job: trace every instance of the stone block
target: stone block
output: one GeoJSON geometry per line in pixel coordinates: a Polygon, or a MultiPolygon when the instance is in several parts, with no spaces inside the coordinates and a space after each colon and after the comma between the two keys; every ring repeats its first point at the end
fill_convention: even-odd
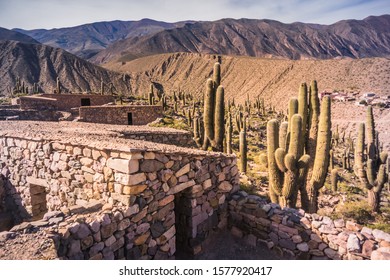
{"type": "Polygon", "coordinates": [[[147,159],[146,159],[141,163],[140,168],[142,172],[145,172],[149,173],[153,172],[157,172],[165,168],[165,164],[157,160],[147,159]]]}
{"type": "Polygon", "coordinates": [[[115,173],[114,177],[117,182],[122,184],[125,185],[137,185],[147,180],[145,173],[140,173],[132,175],[125,174],[121,173],[115,173]]]}
{"type": "Polygon", "coordinates": [[[190,173],[191,167],[190,163],[189,163],[187,164],[176,172],[175,175],[178,178],[188,173],[189,171],[190,173]]]}
{"type": "Polygon", "coordinates": [[[167,193],[169,195],[175,194],[184,190],[190,187],[195,185],[195,181],[193,180],[187,182],[179,184],[171,188],[167,193]]]}
{"type": "Polygon", "coordinates": [[[107,161],[107,166],[112,169],[119,172],[126,174],[131,174],[135,173],[139,171],[139,161],[137,160],[132,159],[132,160],[127,159],[113,158],[109,158],[107,161]]]}

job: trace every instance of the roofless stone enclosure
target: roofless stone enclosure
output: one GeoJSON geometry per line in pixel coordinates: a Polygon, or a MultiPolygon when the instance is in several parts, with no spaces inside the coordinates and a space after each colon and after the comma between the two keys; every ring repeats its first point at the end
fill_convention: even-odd
{"type": "Polygon", "coordinates": [[[174,258],[177,250],[182,256],[199,253],[210,232],[214,229],[226,227],[227,223],[227,196],[238,189],[238,171],[235,157],[166,145],[159,145],[155,143],[115,138],[109,135],[93,134],[85,138],[82,132],[61,130],[61,123],[28,123],[28,129],[19,122],[3,122],[0,132],[0,161],[6,201],[3,213],[12,213],[14,221],[18,222],[29,219],[33,220],[42,218],[46,212],[60,211],[71,214],[79,212],[85,207],[94,212],[67,222],[60,222],[58,226],[58,256],[62,258],[79,259],[116,259],[120,258],[135,259],[161,259],[174,258]]]}
{"type": "Polygon", "coordinates": [[[7,120],[11,119],[26,120],[56,121],[61,120],[72,120],[78,118],[78,120],[83,122],[98,123],[120,125],[145,125],[154,121],[163,116],[163,109],[161,105],[113,105],[115,102],[115,97],[111,95],[83,94],[35,94],[37,95],[24,96],[13,99],[13,105],[0,106],[0,120],[7,120]]]}

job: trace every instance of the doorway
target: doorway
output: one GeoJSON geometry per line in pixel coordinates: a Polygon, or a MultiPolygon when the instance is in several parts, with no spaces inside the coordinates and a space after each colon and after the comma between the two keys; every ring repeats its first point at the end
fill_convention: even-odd
{"type": "Polygon", "coordinates": [[[81,106],[90,106],[91,105],[90,98],[81,98],[81,106]]]}
{"type": "Polygon", "coordinates": [[[133,125],[133,120],[132,113],[128,113],[127,116],[128,125],[133,125]]]}

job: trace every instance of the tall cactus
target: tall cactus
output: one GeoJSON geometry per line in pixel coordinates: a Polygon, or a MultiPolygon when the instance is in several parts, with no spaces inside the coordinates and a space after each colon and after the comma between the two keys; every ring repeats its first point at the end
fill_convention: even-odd
{"type": "Polygon", "coordinates": [[[338,174],[338,170],[336,169],[332,169],[331,172],[331,187],[333,192],[337,192],[338,186],[338,181],[339,179],[338,174]]]}
{"type": "Polygon", "coordinates": [[[302,129],[302,117],[298,114],[296,114],[291,117],[290,138],[290,143],[287,150],[280,145],[284,146],[284,143],[279,143],[279,136],[280,130],[278,121],[276,119],[270,120],[267,124],[267,155],[269,175],[270,191],[270,198],[273,203],[278,203],[282,206],[295,207],[300,182],[302,182],[306,173],[307,163],[309,159],[309,155],[300,155],[300,141],[302,129]]]}
{"type": "Polygon", "coordinates": [[[240,170],[242,173],[246,173],[247,171],[247,146],[246,131],[246,127],[245,122],[243,128],[240,132],[239,137],[239,141],[240,159],[240,170]]]}
{"type": "Polygon", "coordinates": [[[204,139],[202,149],[207,150],[210,146],[216,151],[223,151],[224,126],[225,128],[224,119],[225,110],[224,107],[224,88],[220,84],[221,79],[220,74],[220,65],[217,61],[214,66],[213,79],[208,79],[206,85],[206,91],[204,97],[204,139]]]}
{"type": "Polygon", "coordinates": [[[280,128],[276,120],[269,121],[267,127],[267,137],[268,163],[270,182],[270,196],[273,201],[279,203],[284,206],[294,207],[299,190],[301,197],[302,208],[306,211],[314,214],[317,210],[318,190],[323,187],[327,172],[329,161],[331,134],[330,107],[330,97],[324,97],[321,104],[321,111],[318,95],[317,83],[312,81],[308,95],[308,89],[305,83],[300,86],[298,99],[294,98],[290,100],[289,107],[289,114],[288,123],[282,124],[280,128]]]}
{"type": "Polygon", "coordinates": [[[384,186],[388,179],[386,168],[388,155],[386,152],[379,152],[377,135],[375,131],[375,126],[373,112],[371,106],[368,106],[367,115],[367,128],[364,123],[360,123],[358,130],[358,136],[355,151],[355,163],[354,170],[356,175],[357,175],[362,186],[368,190],[368,202],[374,212],[379,212],[380,200],[380,195],[384,186]],[[365,136],[367,136],[367,154],[365,154],[365,136]]]}
{"type": "Polygon", "coordinates": [[[226,126],[226,152],[227,154],[231,154],[232,152],[232,145],[233,129],[231,113],[229,112],[228,114],[226,126]]]}

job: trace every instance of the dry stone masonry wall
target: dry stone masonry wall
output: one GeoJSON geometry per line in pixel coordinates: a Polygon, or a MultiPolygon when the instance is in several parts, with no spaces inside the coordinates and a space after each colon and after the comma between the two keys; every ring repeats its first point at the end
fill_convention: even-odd
{"type": "Polygon", "coordinates": [[[335,220],[315,214],[309,214],[301,210],[286,208],[282,210],[278,204],[268,204],[260,197],[253,195],[248,195],[245,191],[240,191],[232,196],[229,202],[230,224],[233,234],[244,239],[256,247],[257,242],[265,242],[269,248],[277,251],[286,258],[297,259],[331,259],[335,260],[390,259],[390,234],[377,229],[373,230],[350,221],[345,221],[341,219],[335,220]]]}
{"type": "Polygon", "coordinates": [[[154,121],[158,118],[161,118],[163,115],[163,110],[162,106],[158,105],[128,105],[124,106],[100,106],[80,107],[80,119],[85,122],[100,123],[110,124],[125,125],[145,125],[154,121]]]}
{"type": "Polygon", "coordinates": [[[210,231],[227,226],[227,199],[230,193],[237,191],[239,176],[235,158],[219,154],[200,152],[167,152],[138,149],[111,149],[109,142],[103,150],[86,143],[82,145],[41,138],[15,137],[2,135],[0,139],[0,162],[8,206],[13,209],[16,224],[27,219],[38,220],[48,213],[58,213],[71,214],[79,209],[91,209],[90,204],[103,206],[93,208],[93,213],[73,221],[68,219],[59,223],[58,234],[61,241],[58,250],[60,258],[79,259],[111,259],[115,258],[140,259],[163,259],[174,258],[176,249],[180,248],[181,253],[192,255],[201,252],[210,231]]]}

